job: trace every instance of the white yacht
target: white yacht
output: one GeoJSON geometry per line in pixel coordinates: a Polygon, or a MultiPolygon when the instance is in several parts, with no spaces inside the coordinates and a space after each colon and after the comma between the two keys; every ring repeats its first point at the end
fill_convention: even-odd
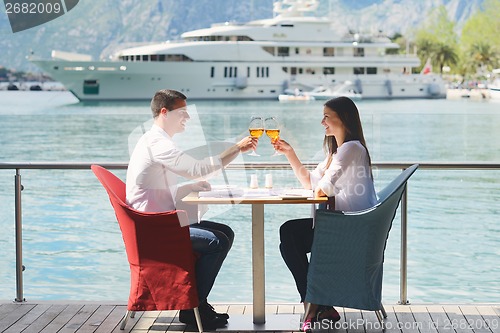
{"type": "Polygon", "coordinates": [[[318,6],[318,0],[282,0],[274,3],[274,17],[241,24],[232,23],[214,24],[210,28],[191,31],[181,35],[182,41],[170,41],[120,49],[108,59],[92,60],[90,56],[53,50],[51,59],[45,60],[32,57],[31,61],[48,73],[54,79],[59,81],[81,101],[119,100],[149,100],[156,90],[167,88],[175,89],[184,93],[191,99],[275,99],[287,89],[311,90],[320,86],[334,87],[340,93],[339,87],[345,86],[346,92],[362,95],[362,99],[379,98],[443,98],[447,95],[440,76],[432,75],[410,74],[412,69],[420,65],[419,59],[414,55],[389,55],[386,51],[400,47],[381,34],[367,35],[339,31],[332,28],[332,18],[312,16],[318,6]]]}

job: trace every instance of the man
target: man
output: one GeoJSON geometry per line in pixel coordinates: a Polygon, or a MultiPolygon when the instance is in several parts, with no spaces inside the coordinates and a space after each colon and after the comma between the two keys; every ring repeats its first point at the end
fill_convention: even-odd
{"type": "MultiPolygon", "coordinates": [[[[192,191],[210,190],[210,184],[204,180],[220,170],[237,157],[240,152],[244,152],[257,148],[257,138],[246,137],[217,156],[213,156],[200,160],[195,159],[177,148],[172,140],[173,136],[184,131],[186,122],[190,117],[187,111],[186,96],[175,90],[159,90],[154,96],[151,102],[151,108],[154,120],[153,127],[140,138],[133,152],[128,166],[126,183],[127,203],[136,210],[150,212],[157,212],[175,210],[177,202],[192,191]],[[178,176],[199,181],[190,184],[178,185],[178,176]]],[[[211,330],[225,326],[229,317],[226,313],[216,313],[211,305],[207,302],[207,298],[225,258],[233,243],[234,234],[229,226],[204,220],[200,222],[189,226],[193,250],[200,255],[196,264],[196,278],[200,303],[199,308],[203,326],[207,329],[211,330]]],[[[181,310],[179,316],[181,322],[191,325],[196,325],[193,310],[181,310]]]]}

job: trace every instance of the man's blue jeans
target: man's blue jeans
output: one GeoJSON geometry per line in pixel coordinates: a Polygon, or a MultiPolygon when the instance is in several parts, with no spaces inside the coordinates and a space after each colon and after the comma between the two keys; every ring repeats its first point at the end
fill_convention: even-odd
{"type": "Polygon", "coordinates": [[[198,294],[200,303],[205,302],[213,286],[218,273],[233,243],[234,237],[234,233],[230,227],[226,225],[209,221],[202,221],[197,224],[190,225],[190,234],[193,250],[200,255],[196,263],[196,278],[198,294]]]}

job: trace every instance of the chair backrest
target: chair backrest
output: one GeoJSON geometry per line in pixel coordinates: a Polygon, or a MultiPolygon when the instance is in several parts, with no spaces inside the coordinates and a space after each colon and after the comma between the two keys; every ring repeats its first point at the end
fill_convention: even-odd
{"type": "Polygon", "coordinates": [[[121,230],[131,271],[131,288],[129,302],[129,310],[142,311],[192,308],[198,305],[195,278],[195,265],[196,257],[192,249],[188,227],[181,227],[179,221],[178,214],[184,214],[184,211],[174,211],[155,213],[141,212],[133,209],[126,204],[126,184],[109,171],[99,165],[91,165],[92,170],[107,192],[121,230]]]}
{"type": "Polygon", "coordinates": [[[383,189],[382,190],[378,192],[379,202],[382,202],[387,199],[387,197],[394,193],[396,191],[403,186],[405,186],[407,181],[416,170],[418,168],[418,164],[414,164],[406,169],[402,172],[389,184],[383,189]]]}
{"type": "Polygon", "coordinates": [[[308,283],[306,301],[318,304],[347,307],[368,310],[380,310],[384,254],[387,238],[407,181],[419,166],[414,165],[404,171],[379,193],[379,201],[377,205],[364,211],[347,213],[335,211],[320,210],[316,212],[314,241],[311,252],[311,261],[308,273],[308,283]]]}

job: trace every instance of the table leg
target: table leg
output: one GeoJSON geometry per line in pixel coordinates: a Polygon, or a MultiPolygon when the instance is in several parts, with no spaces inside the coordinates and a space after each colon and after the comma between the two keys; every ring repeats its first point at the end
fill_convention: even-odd
{"type": "Polygon", "coordinates": [[[252,204],[252,256],[253,278],[253,320],[254,324],[263,324],[266,322],[265,315],[265,272],[264,249],[264,204],[252,204]]]}

